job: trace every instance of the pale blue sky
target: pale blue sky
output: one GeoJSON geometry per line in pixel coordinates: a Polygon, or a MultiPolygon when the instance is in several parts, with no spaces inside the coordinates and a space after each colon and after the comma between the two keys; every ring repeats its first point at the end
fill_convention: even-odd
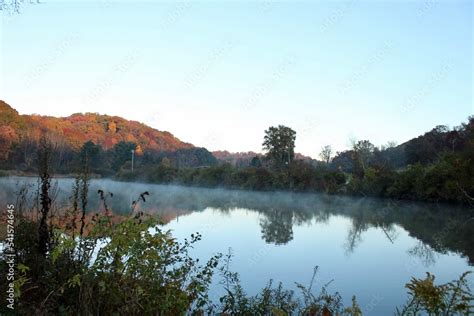
{"type": "Polygon", "coordinates": [[[401,143],[426,131],[439,124],[457,125],[474,113],[472,94],[473,54],[472,20],[473,8],[471,1],[354,1],[334,1],[192,1],[188,2],[76,1],[46,1],[39,5],[25,5],[21,15],[3,15],[0,77],[1,97],[21,112],[60,116],[79,112],[95,112],[117,115],[140,121],[161,130],[167,130],[183,140],[213,150],[260,151],[264,130],[271,125],[284,124],[297,130],[297,151],[315,157],[323,145],[331,143],[336,151],[346,149],[350,139],[369,139],[378,146],[392,140],[401,143]]]}

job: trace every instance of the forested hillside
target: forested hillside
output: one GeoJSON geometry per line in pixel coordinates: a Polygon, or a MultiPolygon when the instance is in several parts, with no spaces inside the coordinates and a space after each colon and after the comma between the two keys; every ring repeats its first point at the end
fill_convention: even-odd
{"type": "Polygon", "coordinates": [[[17,111],[3,101],[0,101],[0,121],[1,131],[0,136],[4,144],[30,141],[37,141],[45,133],[52,142],[68,146],[74,149],[78,149],[89,140],[102,147],[106,150],[110,149],[121,141],[134,142],[145,150],[157,150],[166,151],[193,147],[193,145],[181,141],[168,132],[156,130],[136,121],[131,121],[115,116],[101,115],[96,113],[74,114],[68,117],[56,117],[33,115],[19,115],[17,111]]]}
{"type": "Polygon", "coordinates": [[[196,166],[207,165],[207,161],[215,162],[213,156],[204,149],[195,148],[192,144],[183,142],[175,137],[169,132],[157,130],[135,121],[131,121],[115,116],[101,115],[96,113],[76,114],[66,117],[56,117],[33,115],[21,115],[4,101],[0,101],[0,168],[20,170],[26,172],[35,170],[34,162],[38,145],[41,138],[45,136],[52,145],[56,162],[55,171],[62,173],[69,173],[74,171],[74,162],[84,145],[96,155],[93,160],[97,171],[109,173],[119,170],[131,157],[132,148],[138,161],[142,159],[152,160],[156,157],[170,156],[177,159],[185,166],[196,166]]]}

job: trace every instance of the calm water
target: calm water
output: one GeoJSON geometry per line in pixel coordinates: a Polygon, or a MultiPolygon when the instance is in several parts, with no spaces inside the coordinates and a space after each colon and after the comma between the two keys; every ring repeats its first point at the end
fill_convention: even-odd
{"type": "MultiPolygon", "coordinates": [[[[195,232],[200,232],[204,238],[193,251],[194,256],[205,259],[218,252],[227,253],[230,247],[234,254],[232,270],[239,273],[244,287],[250,294],[255,294],[271,279],[293,289],[295,282],[309,285],[314,266],[320,266],[314,290],[333,280],[329,290],[340,292],[348,305],[353,294],[357,296],[365,315],[391,315],[395,308],[405,302],[406,292],[404,286],[412,276],[423,278],[428,271],[436,275],[439,282],[446,282],[456,278],[463,272],[474,269],[474,210],[453,206],[410,203],[389,200],[356,198],[310,194],[264,193],[123,183],[106,180],[94,180],[91,185],[89,202],[91,209],[98,209],[97,189],[103,189],[115,194],[108,202],[115,213],[129,213],[131,203],[141,192],[148,191],[150,196],[146,203],[141,205],[143,210],[161,217],[177,238],[181,240],[195,232]]],[[[23,178],[2,178],[0,182],[0,201],[14,202],[16,194],[22,183],[30,183],[33,193],[35,180],[23,178]]],[[[60,179],[57,185],[57,205],[65,205],[69,203],[72,181],[68,179],[60,179]]],[[[216,297],[221,291],[217,285],[210,293],[216,297]]]]}

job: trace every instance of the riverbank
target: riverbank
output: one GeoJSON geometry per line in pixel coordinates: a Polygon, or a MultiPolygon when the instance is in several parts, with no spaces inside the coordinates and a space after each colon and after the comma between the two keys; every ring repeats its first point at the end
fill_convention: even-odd
{"type": "MultiPolygon", "coordinates": [[[[184,168],[164,167],[159,165],[152,168],[137,168],[133,173],[129,170],[122,170],[111,176],[107,176],[95,173],[89,175],[90,179],[108,179],[115,181],[134,183],[173,185],[207,189],[222,188],[234,190],[261,192],[325,193],[331,195],[339,195],[359,197],[367,197],[405,201],[436,203],[474,207],[474,199],[456,182],[444,179],[445,175],[441,175],[442,181],[422,185],[423,177],[432,178],[432,172],[424,174],[421,166],[410,166],[404,170],[393,171],[385,175],[371,176],[372,171],[368,170],[368,176],[360,179],[349,173],[321,168],[311,168],[303,175],[292,170],[288,172],[276,172],[263,168],[237,168],[226,165],[222,165],[204,168],[184,168]],[[433,196],[432,186],[437,188],[440,193],[433,196]],[[377,191],[372,187],[378,186],[377,191]],[[445,194],[446,190],[450,194],[445,194]]],[[[15,170],[0,170],[0,177],[24,177],[35,178],[39,176],[33,172],[26,172],[15,170]]],[[[76,174],[55,174],[54,178],[75,178],[76,174]]]]}

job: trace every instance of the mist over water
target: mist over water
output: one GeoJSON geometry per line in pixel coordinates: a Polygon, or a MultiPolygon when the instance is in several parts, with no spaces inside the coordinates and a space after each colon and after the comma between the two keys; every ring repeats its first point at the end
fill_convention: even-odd
{"type": "MultiPolygon", "coordinates": [[[[108,206],[116,214],[130,214],[132,202],[146,191],[150,194],[139,206],[142,211],[158,216],[163,220],[164,228],[172,230],[175,237],[181,240],[196,232],[202,233],[203,239],[193,250],[193,255],[204,260],[217,252],[226,253],[230,247],[234,254],[232,269],[240,274],[244,288],[251,294],[256,294],[270,279],[295,289],[294,281],[307,285],[315,265],[320,267],[315,289],[334,279],[329,290],[341,292],[345,303],[349,303],[352,295],[356,295],[365,315],[391,315],[396,306],[403,304],[406,297],[404,286],[412,276],[423,278],[426,272],[435,273],[438,282],[452,281],[465,271],[473,270],[474,258],[474,215],[472,210],[461,206],[414,203],[382,199],[359,198],[318,194],[275,192],[250,192],[233,190],[194,188],[176,186],[118,182],[111,180],[92,180],[90,185],[88,211],[97,212],[100,208],[99,189],[114,194],[107,197],[108,206]]],[[[29,187],[28,203],[33,203],[36,187],[36,178],[0,178],[0,200],[2,204],[15,202],[18,191],[25,185],[29,187]]],[[[56,204],[59,209],[69,205],[74,179],[56,179],[53,184],[56,204]]],[[[218,285],[211,290],[211,296],[218,296],[220,289],[218,285]]]]}

